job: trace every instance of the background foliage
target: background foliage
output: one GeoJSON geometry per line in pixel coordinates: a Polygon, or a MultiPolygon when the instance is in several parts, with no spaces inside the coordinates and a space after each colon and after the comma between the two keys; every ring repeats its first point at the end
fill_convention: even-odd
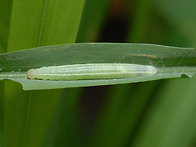
{"type": "MultiPolygon", "coordinates": [[[[196,145],[196,119],[195,115],[196,109],[196,93],[195,89],[196,83],[196,77],[191,79],[169,80],[163,80],[134,84],[130,84],[111,86],[50,90],[24,92],[20,85],[9,81],[4,82],[0,81],[0,146],[32,147],[45,146],[49,147],[58,146],[108,146],[117,147],[121,146],[142,147],[191,147],[196,145]]],[[[196,0],[190,0],[183,1],[175,0],[103,0],[76,0],[27,0],[29,1],[21,0],[0,0],[0,52],[9,52],[26,48],[30,48],[39,46],[78,42],[93,42],[97,41],[106,42],[134,42],[151,43],[175,46],[188,47],[196,47],[196,8],[195,10],[196,0]]]]}

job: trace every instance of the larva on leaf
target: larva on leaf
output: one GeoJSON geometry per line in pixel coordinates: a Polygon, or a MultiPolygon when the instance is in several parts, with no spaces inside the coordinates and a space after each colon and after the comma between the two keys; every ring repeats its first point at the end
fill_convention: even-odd
{"type": "Polygon", "coordinates": [[[89,64],[79,64],[69,65],[55,66],[43,67],[35,69],[29,69],[27,72],[27,77],[30,79],[54,80],[87,80],[106,79],[114,79],[127,78],[131,78],[145,76],[151,76],[157,73],[157,71],[155,67],[148,65],[131,64],[121,63],[93,63],[89,64]]]}

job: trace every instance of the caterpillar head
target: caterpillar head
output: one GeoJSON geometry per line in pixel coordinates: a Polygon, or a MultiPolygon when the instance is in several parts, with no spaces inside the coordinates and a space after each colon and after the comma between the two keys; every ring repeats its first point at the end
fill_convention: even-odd
{"type": "Polygon", "coordinates": [[[27,72],[27,77],[30,79],[35,79],[37,74],[36,71],[36,69],[29,69],[27,72]]]}

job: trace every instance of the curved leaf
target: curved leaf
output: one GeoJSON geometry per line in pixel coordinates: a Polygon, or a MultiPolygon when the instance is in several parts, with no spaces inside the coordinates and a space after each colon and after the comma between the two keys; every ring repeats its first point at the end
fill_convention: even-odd
{"type": "Polygon", "coordinates": [[[34,48],[10,53],[0,54],[0,67],[1,71],[0,75],[0,79],[9,79],[18,82],[22,84],[25,90],[42,89],[53,89],[57,88],[78,87],[90,86],[105,85],[113,84],[132,83],[139,82],[162,79],[171,78],[178,78],[184,75],[188,77],[192,77],[196,71],[196,53],[194,49],[190,48],[181,48],[165,46],[148,44],[126,43],[78,43],[74,44],[70,44],[50,46],[34,48]],[[37,80],[31,80],[27,79],[26,70],[33,68],[37,68],[45,66],[54,66],[74,64],[85,64],[88,63],[126,63],[147,65],[151,65],[157,68],[157,74],[150,76],[144,76],[133,78],[114,79],[94,80],[83,80],[61,81],[37,80]]]}

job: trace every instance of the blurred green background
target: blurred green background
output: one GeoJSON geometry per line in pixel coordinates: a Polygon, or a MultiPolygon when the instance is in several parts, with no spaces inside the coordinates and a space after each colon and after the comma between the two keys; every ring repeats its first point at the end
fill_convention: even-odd
{"type": "MultiPolygon", "coordinates": [[[[63,147],[65,146],[98,147],[196,147],[196,77],[191,79],[180,79],[162,80],[143,83],[93,87],[65,89],[61,90],[23,91],[20,85],[10,81],[0,82],[0,146],[5,147],[63,147]]],[[[133,42],[157,44],[184,47],[192,47],[196,48],[196,0],[85,0],[58,0],[54,1],[50,0],[31,0],[27,1],[23,0],[0,0],[0,52],[7,52],[39,46],[67,43],[80,42],[133,42]]]]}

